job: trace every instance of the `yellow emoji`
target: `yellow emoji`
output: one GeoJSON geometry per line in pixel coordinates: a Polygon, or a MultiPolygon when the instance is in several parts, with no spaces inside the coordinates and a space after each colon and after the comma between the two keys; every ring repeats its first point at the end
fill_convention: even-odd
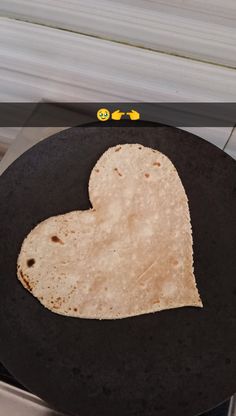
{"type": "Polygon", "coordinates": [[[111,114],[113,120],[120,120],[125,113],[120,111],[119,109],[117,110],[115,110],[112,114],[112,116],[111,114]]]}
{"type": "Polygon", "coordinates": [[[102,108],[97,111],[97,116],[98,120],[102,121],[103,122],[109,120],[110,116],[110,112],[109,110],[105,108],[102,108]]]}
{"type": "Polygon", "coordinates": [[[140,113],[139,113],[135,110],[132,109],[131,111],[126,113],[128,116],[129,114],[130,119],[132,120],[136,120],[140,119],[140,113]]]}

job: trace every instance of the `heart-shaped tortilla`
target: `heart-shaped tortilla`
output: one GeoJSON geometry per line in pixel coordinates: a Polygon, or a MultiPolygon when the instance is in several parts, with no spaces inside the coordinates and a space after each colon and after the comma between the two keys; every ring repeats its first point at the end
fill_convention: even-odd
{"type": "Polygon", "coordinates": [[[60,314],[83,318],[112,319],[122,318],[184,306],[202,306],[194,277],[193,266],[192,236],[187,196],[177,172],[171,161],[163,153],[137,144],[124,144],[108,149],[98,161],[91,173],[89,184],[89,195],[93,208],[86,211],[75,211],[46,219],[34,228],[25,239],[18,259],[17,274],[20,281],[43,305],[52,311],[60,314]]]}

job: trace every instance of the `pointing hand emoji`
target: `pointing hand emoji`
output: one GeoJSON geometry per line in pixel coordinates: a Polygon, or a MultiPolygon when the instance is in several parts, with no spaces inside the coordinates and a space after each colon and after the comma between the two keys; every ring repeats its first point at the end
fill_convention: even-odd
{"type": "Polygon", "coordinates": [[[111,114],[111,118],[114,120],[120,120],[123,115],[125,115],[125,113],[120,111],[121,110],[117,110],[115,111],[111,114]]]}
{"type": "Polygon", "coordinates": [[[137,111],[133,110],[130,110],[132,111],[126,113],[128,116],[129,114],[130,119],[132,120],[136,120],[140,119],[140,115],[137,111]]]}

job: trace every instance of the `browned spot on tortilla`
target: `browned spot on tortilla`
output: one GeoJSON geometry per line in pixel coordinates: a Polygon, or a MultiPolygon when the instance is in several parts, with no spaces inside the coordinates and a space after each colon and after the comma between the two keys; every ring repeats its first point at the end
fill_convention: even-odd
{"type": "Polygon", "coordinates": [[[152,164],[154,165],[152,166],[156,166],[160,167],[162,165],[158,162],[156,162],[152,164]]]}
{"type": "Polygon", "coordinates": [[[78,309],[76,308],[74,308],[74,310],[76,313],[78,309]]]}
{"type": "Polygon", "coordinates": [[[99,173],[99,169],[95,169],[95,172],[99,173]]]}
{"type": "Polygon", "coordinates": [[[139,147],[137,148],[141,150],[142,148],[143,147],[139,147]]]}
{"type": "Polygon", "coordinates": [[[51,239],[52,241],[57,243],[64,244],[64,243],[59,237],[54,235],[54,236],[51,237],[51,239]]]}
{"type": "Polygon", "coordinates": [[[135,219],[136,221],[137,215],[133,213],[134,214],[130,214],[127,216],[128,224],[129,229],[133,227],[134,223],[135,219]]]}
{"type": "Polygon", "coordinates": [[[122,147],[121,146],[114,151],[116,152],[120,151],[122,147]]]}
{"type": "Polygon", "coordinates": [[[27,265],[28,267],[32,267],[35,263],[35,259],[32,258],[27,260],[27,265]]]}
{"type": "Polygon", "coordinates": [[[150,175],[151,174],[145,173],[145,177],[147,177],[147,179],[150,175]]]}
{"type": "Polygon", "coordinates": [[[29,291],[32,291],[32,289],[27,279],[23,274],[21,270],[20,273],[22,279],[25,284],[25,285],[29,291]]]}
{"type": "Polygon", "coordinates": [[[156,150],[152,150],[153,153],[156,153],[156,150]]]}
{"type": "Polygon", "coordinates": [[[114,171],[116,171],[120,177],[121,176],[123,175],[119,172],[118,168],[114,168],[114,171]]]}
{"type": "Polygon", "coordinates": [[[61,297],[57,297],[54,302],[53,308],[55,309],[59,309],[61,307],[62,303],[62,298],[61,297]]]}

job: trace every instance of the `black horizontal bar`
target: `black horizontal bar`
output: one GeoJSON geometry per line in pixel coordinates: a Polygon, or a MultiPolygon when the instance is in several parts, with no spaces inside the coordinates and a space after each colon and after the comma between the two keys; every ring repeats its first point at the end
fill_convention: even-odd
{"type": "Polygon", "coordinates": [[[236,103],[135,103],[83,103],[41,102],[39,103],[0,103],[0,127],[19,127],[23,126],[34,127],[67,127],[78,126],[98,121],[98,124],[104,127],[108,125],[119,126],[122,121],[125,126],[124,120],[129,120],[135,125],[140,126],[144,125],[140,121],[146,121],[168,125],[176,127],[233,127],[236,122],[236,103]],[[98,110],[104,108],[109,110],[110,116],[107,121],[99,121],[97,115],[98,110]],[[120,120],[113,120],[111,114],[118,110],[123,113],[120,120]],[[140,116],[140,120],[130,120],[132,110],[138,112],[140,116]]]}

